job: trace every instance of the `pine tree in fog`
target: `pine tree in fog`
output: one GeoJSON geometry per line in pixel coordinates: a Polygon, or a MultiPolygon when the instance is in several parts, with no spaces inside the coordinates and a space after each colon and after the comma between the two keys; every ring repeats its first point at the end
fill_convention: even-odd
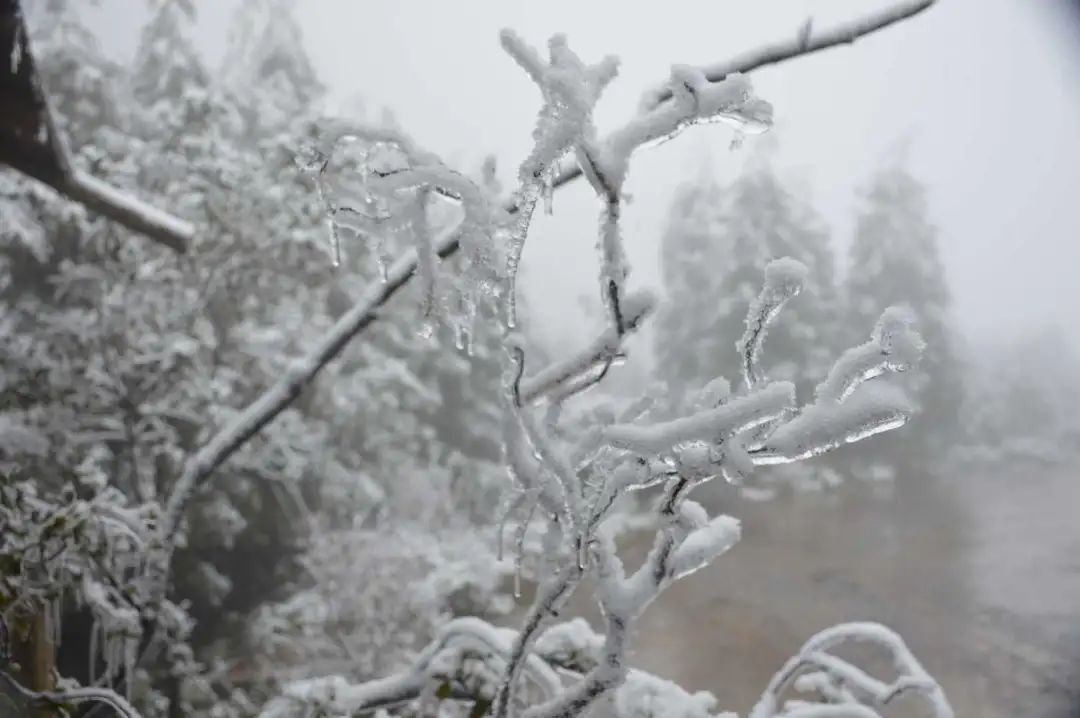
{"type": "Polygon", "coordinates": [[[929,346],[919,369],[900,380],[918,406],[922,421],[892,435],[872,442],[852,453],[864,458],[871,454],[901,470],[920,470],[944,454],[959,437],[958,413],[963,400],[963,378],[951,336],[950,299],[947,279],[938,248],[938,231],[931,221],[925,188],[908,170],[896,163],[879,170],[862,191],[849,258],[845,294],[848,317],[845,323],[848,337],[856,336],[874,321],[875,313],[889,305],[904,304],[911,309],[929,346]]]}

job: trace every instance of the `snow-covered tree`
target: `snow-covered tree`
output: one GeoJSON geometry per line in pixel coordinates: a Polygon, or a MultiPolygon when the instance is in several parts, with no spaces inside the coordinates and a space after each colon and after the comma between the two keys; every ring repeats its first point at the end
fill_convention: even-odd
{"type": "Polygon", "coordinates": [[[872,455],[898,469],[919,471],[938,458],[959,438],[959,412],[963,399],[963,379],[954,344],[950,337],[950,301],[947,279],[938,248],[938,233],[929,216],[925,188],[902,165],[895,163],[880,170],[864,188],[851,246],[846,285],[849,338],[873,324],[874,318],[884,307],[902,303],[912,309],[929,347],[920,368],[903,379],[904,387],[918,406],[923,420],[904,430],[866,445],[856,455],[863,461],[872,455]]]}
{"type": "Polygon", "coordinates": [[[808,204],[783,185],[764,157],[756,157],[730,186],[722,188],[709,178],[676,189],[662,246],[662,267],[666,299],[655,335],[658,376],[667,382],[673,402],[682,402],[714,377],[722,376],[736,389],[743,369],[738,353],[732,351],[735,341],[744,333],[744,307],[755,297],[761,272],[770,260],[786,256],[795,257],[810,269],[804,295],[790,305],[769,335],[770,366],[764,368],[769,377],[794,381],[804,395],[828,365],[828,356],[838,344],[836,337],[838,303],[834,281],[834,264],[827,229],[808,204]]]}
{"type": "Polygon", "coordinates": [[[1080,424],[1076,419],[1075,407],[1080,400],[1080,359],[1061,327],[1045,326],[1004,341],[984,341],[965,352],[965,401],[961,412],[965,446],[959,457],[995,461],[1024,458],[1050,462],[1071,460],[1080,448],[1080,424]]]}

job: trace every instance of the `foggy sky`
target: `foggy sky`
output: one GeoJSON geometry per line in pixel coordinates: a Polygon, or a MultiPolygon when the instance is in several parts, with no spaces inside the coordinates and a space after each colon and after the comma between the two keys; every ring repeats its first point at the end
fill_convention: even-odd
{"type": "MultiPolygon", "coordinates": [[[[883,161],[903,151],[912,172],[929,186],[929,199],[955,299],[954,317],[965,335],[977,341],[1049,322],[1059,324],[1080,344],[1080,329],[1070,318],[1080,306],[1080,116],[1080,21],[1065,11],[1065,0],[943,0],[916,19],[846,47],[753,73],[757,93],[774,104],[777,125],[768,143],[749,137],[740,150],[729,151],[730,131],[717,126],[698,128],[635,159],[627,189],[634,199],[625,212],[632,286],[658,285],[657,250],[667,204],[675,185],[710,165],[724,179],[733,177],[753,151],[768,151],[784,177],[810,196],[831,227],[842,272],[857,190],[883,161]]],[[[408,133],[462,170],[474,170],[488,153],[496,154],[505,187],[528,148],[539,99],[537,90],[498,45],[498,29],[509,26],[541,48],[553,32],[566,32],[572,47],[588,62],[613,53],[622,59],[620,74],[597,111],[601,134],[632,112],[642,90],[664,78],[671,63],[707,64],[794,34],[809,15],[818,29],[889,3],[863,0],[787,0],[783,2],[648,2],[557,0],[390,1],[300,0],[298,10],[313,61],[331,92],[330,109],[349,106],[358,97],[374,112],[388,106],[408,133]]],[[[594,245],[598,206],[584,182],[556,195],[554,216],[539,218],[524,257],[524,288],[549,338],[582,339],[578,296],[597,303],[594,245]]],[[[131,58],[146,11],[137,0],[104,0],[93,20],[107,51],[119,59],[131,58]]],[[[237,0],[202,0],[197,39],[211,64],[220,62],[229,19],[237,0]]]]}

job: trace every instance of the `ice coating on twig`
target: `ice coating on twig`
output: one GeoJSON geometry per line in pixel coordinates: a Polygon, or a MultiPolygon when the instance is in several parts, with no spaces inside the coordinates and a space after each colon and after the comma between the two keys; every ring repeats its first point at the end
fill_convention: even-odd
{"type": "Polygon", "coordinates": [[[761,291],[749,307],[746,319],[746,330],[736,347],[743,359],[743,370],[745,386],[751,390],[759,380],[758,369],[762,346],[769,326],[779,314],[786,302],[800,293],[806,280],[808,270],[805,265],[789,257],[774,260],[766,265],[764,283],[761,291]]]}

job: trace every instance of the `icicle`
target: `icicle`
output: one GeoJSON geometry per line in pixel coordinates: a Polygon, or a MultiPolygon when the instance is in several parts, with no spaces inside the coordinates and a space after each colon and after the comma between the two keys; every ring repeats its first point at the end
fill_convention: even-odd
{"type": "MultiPolygon", "coordinates": [[[[50,607],[52,612],[50,623],[50,627],[52,632],[50,639],[54,649],[59,649],[61,645],[62,621],[62,605],[63,597],[61,592],[51,603],[50,607]]],[[[62,580],[60,584],[62,587],[62,580]]]]}
{"type": "Polygon", "coordinates": [[[518,209],[512,226],[509,230],[506,242],[508,248],[507,261],[506,294],[507,327],[513,329],[517,322],[516,289],[516,280],[521,258],[533,211],[540,192],[540,187],[534,182],[525,185],[516,202],[518,209]]]}
{"type": "Polygon", "coordinates": [[[124,642],[124,664],[125,696],[129,702],[132,698],[132,686],[134,682],[136,663],[137,663],[138,645],[139,641],[136,637],[126,636],[124,642]]]}
{"type": "Polygon", "coordinates": [[[544,205],[545,214],[550,216],[553,215],[554,182],[557,170],[557,165],[555,165],[545,174],[541,189],[541,193],[544,205]]]}
{"type": "Polygon", "coordinates": [[[16,23],[10,58],[10,74],[18,74],[23,53],[22,30],[20,23],[16,23]]]}
{"type": "Polygon", "coordinates": [[[330,237],[332,256],[331,260],[332,264],[335,268],[340,267],[341,263],[340,237],[336,222],[332,217],[327,218],[327,225],[330,237]]]}
{"type": "Polygon", "coordinates": [[[515,599],[521,599],[521,577],[525,551],[525,541],[528,527],[532,520],[537,506],[539,502],[538,498],[530,503],[528,512],[523,520],[519,525],[515,537],[516,549],[514,583],[514,595],[515,599]]]}
{"type": "Polygon", "coordinates": [[[417,274],[422,286],[421,306],[425,323],[432,322],[437,311],[436,291],[438,256],[432,241],[432,234],[427,215],[427,208],[430,190],[423,188],[416,193],[415,204],[412,209],[409,225],[411,240],[414,245],[417,256],[417,274]]]}
{"type": "Polygon", "coordinates": [[[379,280],[385,285],[388,281],[388,272],[391,260],[388,255],[386,244],[379,233],[372,233],[371,240],[379,280]]]}
{"type": "Polygon", "coordinates": [[[99,634],[101,627],[99,619],[94,617],[91,624],[89,646],[89,683],[94,684],[97,678],[96,674],[99,634]]]}
{"type": "Polygon", "coordinates": [[[341,262],[340,243],[340,239],[337,225],[335,219],[336,211],[335,207],[331,204],[327,196],[322,182],[321,177],[316,177],[316,186],[318,198],[325,208],[326,216],[325,221],[328,231],[332,253],[332,263],[334,267],[339,267],[341,262]]]}
{"type": "Polygon", "coordinates": [[[463,351],[466,344],[466,331],[463,323],[459,320],[454,327],[454,332],[455,348],[459,351],[463,351]]]}
{"type": "Polygon", "coordinates": [[[499,521],[497,522],[496,535],[497,560],[502,561],[504,557],[504,536],[506,523],[513,514],[523,503],[526,496],[525,492],[520,490],[515,490],[507,499],[506,504],[501,512],[499,521]]]}

